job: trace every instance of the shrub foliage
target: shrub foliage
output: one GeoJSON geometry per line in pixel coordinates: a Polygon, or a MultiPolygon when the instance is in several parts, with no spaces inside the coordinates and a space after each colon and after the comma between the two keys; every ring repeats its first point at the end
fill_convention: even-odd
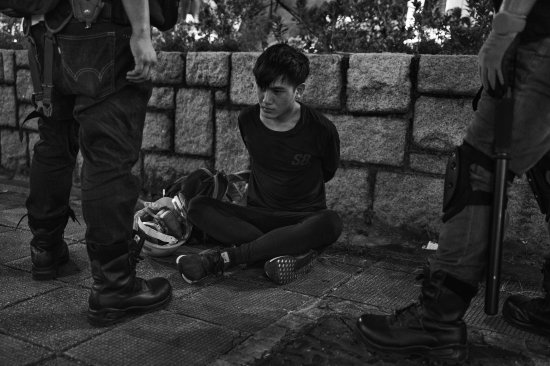
{"type": "MultiPolygon", "coordinates": [[[[288,1],[276,0],[210,0],[202,7],[198,23],[184,23],[185,16],[181,16],[180,21],[172,31],[162,33],[154,30],[153,37],[157,49],[168,51],[260,51],[273,42],[285,42],[311,53],[352,52],[395,52],[441,54],[476,54],[489,32],[493,10],[491,0],[467,0],[469,11],[466,13],[457,8],[445,13],[438,7],[439,0],[411,0],[330,0],[314,5],[305,0],[288,1]]],[[[20,28],[20,20],[1,16],[0,21],[0,48],[21,48],[23,38],[20,28]]]]}

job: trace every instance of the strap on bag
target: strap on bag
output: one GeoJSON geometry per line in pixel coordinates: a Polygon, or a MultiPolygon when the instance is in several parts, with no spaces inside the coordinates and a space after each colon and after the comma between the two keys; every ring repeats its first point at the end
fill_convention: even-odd
{"type": "MultiPolygon", "coordinates": [[[[61,31],[70,22],[73,17],[80,21],[85,22],[88,29],[97,18],[105,7],[109,16],[111,15],[110,3],[106,8],[103,0],[85,1],[71,0],[71,4],[72,12],[63,19],[53,26],[48,21],[44,21],[46,29],[44,37],[44,46],[43,69],[41,71],[36,59],[37,59],[36,49],[33,44],[29,51],[29,64],[34,92],[32,96],[32,102],[35,107],[35,111],[31,112],[21,124],[19,133],[22,140],[22,134],[21,127],[29,120],[36,118],[51,118],[53,111],[52,99],[53,93],[53,80],[54,52],[56,43],[55,34],[61,31]],[[44,79],[40,80],[41,72],[44,79]]],[[[28,24],[28,31],[30,34],[30,24],[28,24]]],[[[30,23],[29,18],[26,23],[30,23]]]]}

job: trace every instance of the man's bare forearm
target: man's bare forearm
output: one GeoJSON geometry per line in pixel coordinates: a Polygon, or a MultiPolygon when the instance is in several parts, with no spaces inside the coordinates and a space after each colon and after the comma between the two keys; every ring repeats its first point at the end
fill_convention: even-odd
{"type": "Polygon", "coordinates": [[[123,5],[127,15],[131,24],[132,30],[134,34],[138,35],[150,35],[150,22],[149,5],[148,0],[122,0],[123,5]]]}
{"type": "Polygon", "coordinates": [[[122,0],[123,5],[132,27],[132,35],[130,39],[130,47],[135,63],[134,69],[127,73],[127,80],[137,83],[143,82],[150,79],[151,71],[157,63],[157,57],[152,44],[151,35],[149,8],[148,0],[122,0]]]}

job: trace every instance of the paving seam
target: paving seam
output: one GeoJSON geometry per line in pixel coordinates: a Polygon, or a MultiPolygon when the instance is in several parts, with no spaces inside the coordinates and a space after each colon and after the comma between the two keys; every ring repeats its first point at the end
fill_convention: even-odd
{"type": "Polygon", "coordinates": [[[61,284],[59,286],[52,289],[46,290],[45,292],[41,292],[32,296],[15,302],[1,308],[0,311],[11,308],[13,306],[23,303],[23,302],[31,300],[40,296],[46,295],[54,291],[58,290],[65,287],[68,287],[61,284]]]}
{"type": "MultiPolygon", "coordinates": [[[[321,318],[329,314],[338,314],[333,309],[329,310],[317,307],[325,300],[332,298],[342,300],[342,299],[326,294],[319,297],[312,297],[312,301],[308,302],[301,307],[289,313],[270,325],[254,333],[230,351],[222,356],[217,360],[208,365],[211,366],[248,365],[259,360],[266,354],[274,351],[275,347],[282,346],[286,342],[289,335],[298,333],[307,327],[315,324],[321,318]],[[284,325],[290,318],[297,317],[303,319],[299,327],[294,328],[290,328],[284,325]],[[272,334],[276,334],[279,329],[284,329],[283,334],[273,340],[267,337],[261,338],[262,333],[272,334]],[[257,354],[258,343],[257,338],[268,342],[259,356],[257,354]],[[313,315],[305,315],[304,310],[317,309],[321,311],[317,312],[312,312],[313,315]],[[242,354],[248,354],[248,358],[238,357],[242,354]]],[[[352,276],[345,281],[341,281],[344,283],[350,280],[352,276]]],[[[349,301],[354,303],[365,304],[355,301],[349,301]]]]}
{"type": "Polygon", "coordinates": [[[57,353],[61,354],[71,359],[79,362],[83,362],[82,360],[74,358],[69,355],[64,353],[82,344],[104,335],[120,327],[129,322],[134,320],[140,316],[135,316],[135,317],[127,321],[122,322],[112,326],[102,327],[92,327],[95,329],[100,329],[99,333],[93,334],[88,338],[84,339],[76,344],[69,346],[58,351],[57,353]]]}
{"type": "Polygon", "coordinates": [[[22,260],[31,256],[27,255],[24,255],[24,256],[16,258],[7,262],[0,264],[11,269],[13,269],[28,273],[29,274],[31,273],[31,269],[24,269],[20,267],[13,267],[10,263],[22,260]]]}
{"type": "MultiPolygon", "coordinates": [[[[500,349],[513,347],[515,352],[526,355],[530,357],[543,358],[548,361],[548,356],[529,349],[525,340],[526,339],[513,337],[491,329],[487,329],[474,325],[468,325],[469,343],[472,342],[470,338],[473,333],[481,334],[481,344],[486,345],[500,349]]],[[[537,342],[538,344],[542,344],[541,342],[537,342]]]]}
{"type": "Polygon", "coordinates": [[[74,358],[64,353],[55,352],[53,355],[43,358],[33,363],[27,364],[25,365],[28,366],[35,366],[44,365],[45,362],[54,361],[56,366],[58,363],[58,359],[60,356],[64,358],[74,362],[79,365],[88,366],[96,366],[96,365],[88,363],[84,361],[77,359],[74,358]]]}
{"type": "MultiPolygon", "coordinates": [[[[269,352],[288,336],[288,332],[298,332],[307,326],[315,324],[321,316],[325,316],[327,311],[323,310],[313,316],[304,314],[304,310],[310,309],[314,309],[324,300],[328,298],[329,294],[352,279],[357,275],[363,272],[364,268],[359,266],[351,266],[361,269],[351,274],[342,280],[335,284],[326,292],[319,296],[313,295],[289,288],[281,288],[282,291],[299,294],[312,298],[302,306],[288,313],[269,325],[253,333],[247,333],[250,334],[228,352],[209,365],[232,365],[231,359],[239,358],[238,364],[248,364],[258,359],[257,351],[258,345],[257,339],[260,338],[263,342],[267,342],[264,347],[262,355],[269,352]],[[299,327],[290,329],[283,324],[293,317],[301,318],[301,323],[299,327]],[[264,334],[277,334],[282,329],[284,334],[274,339],[266,337],[260,337],[264,334]],[[244,359],[237,355],[244,354],[250,355],[248,359],[244,359]]],[[[263,282],[258,280],[245,278],[230,278],[238,282],[260,284],[268,288],[263,282]]],[[[185,316],[219,326],[225,327],[225,326],[202,319],[196,318],[192,316],[171,311],[176,314],[185,316]]],[[[247,332],[238,331],[246,334],[247,332]]]]}
{"type": "MultiPolygon", "coordinates": [[[[26,228],[23,226],[18,226],[20,227],[10,225],[2,224],[0,224],[0,227],[10,228],[11,229],[18,230],[31,231],[31,230],[26,228]]],[[[7,230],[6,232],[8,232],[7,230]]]]}
{"type": "MultiPolygon", "coordinates": [[[[270,325],[257,331],[241,342],[228,352],[209,364],[211,366],[248,365],[260,359],[265,355],[272,352],[277,346],[281,345],[290,334],[294,334],[299,332],[306,327],[315,324],[321,316],[326,315],[322,313],[318,316],[308,317],[296,313],[302,308],[299,308],[288,313],[270,325]],[[296,317],[302,319],[298,326],[292,328],[284,324],[296,317]],[[258,345],[261,341],[263,348],[258,351],[258,345]],[[277,333],[276,337],[267,337],[267,335],[272,335],[277,333]],[[248,356],[243,357],[243,354],[248,356]]],[[[306,308],[314,308],[324,299],[322,298],[314,298],[306,308]]]]}
{"type": "Polygon", "coordinates": [[[162,310],[171,314],[185,317],[202,322],[217,326],[217,327],[224,328],[231,331],[236,332],[240,334],[244,334],[253,335],[254,333],[247,332],[237,328],[231,328],[223,324],[217,323],[190,315],[183,313],[181,313],[171,310],[164,309],[162,310]]]}
{"type": "Polygon", "coordinates": [[[53,353],[54,354],[56,354],[56,351],[47,346],[39,344],[36,343],[30,340],[17,335],[8,333],[4,330],[0,328],[0,333],[12,338],[32,345],[46,350],[53,353]]]}
{"type": "Polygon", "coordinates": [[[337,283],[329,289],[324,292],[320,295],[316,296],[317,295],[312,295],[304,292],[300,292],[299,289],[285,288],[286,291],[299,294],[304,295],[315,298],[322,299],[326,297],[331,295],[331,293],[337,290],[337,289],[351,280],[355,274],[350,274],[347,278],[342,280],[338,283],[337,283]]]}

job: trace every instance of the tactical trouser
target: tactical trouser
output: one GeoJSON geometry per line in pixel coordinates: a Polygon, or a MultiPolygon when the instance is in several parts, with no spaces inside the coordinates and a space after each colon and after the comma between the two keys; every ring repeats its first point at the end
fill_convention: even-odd
{"type": "MultiPolygon", "coordinates": [[[[40,139],[34,146],[30,178],[30,193],[26,203],[29,216],[37,220],[51,220],[65,217],[69,211],[69,200],[74,168],[79,148],[83,158],[81,175],[82,189],[82,210],[87,228],[86,239],[87,246],[107,246],[130,241],[132,237],[133,210],[139,193],[140,182],[130,171],[139,158],[146,108],[151,91],[151,83],[131,84],[125,80],[127,70],[133,69],[133,58],[129,47],[130,29],[106,23],[96,24],[86,31],[81,23],[72,23],[56,36],[57,45],[53,65],[54,84],[52,100],[53,114],[51,118],[42,118],[39,122],[40,139]]],[[[42,69],[45,27],[41,23],[32,27],[31,34],[35,44],[38,63],[42,69]]]]}
{"type": "MultiPolygon", "coordinates": [[[[517,175],[521,175],[534,166],[550,149],[550,72],[550,37],[537,41],[519,44],[515,60],[514,99],[514,123],[510,170],[517,175]]],[[[491,209],[490,204],[469,205],[444,223],[440,234],[438,251],[430,261],[432,271],[442,270],[461,280],[475,285],[482,279],[486,264],[491,218],[491,209]]],[[[499,101],[484,92],[479,102],[474,121],[469,126],[465,139],[467,143],[486,155],[492,157],[495,125],[495,109],[499,101]]],[[[470,183],[473,189],[492,192],[492,173],[474,163],[470,168],[470,183]]]]}

